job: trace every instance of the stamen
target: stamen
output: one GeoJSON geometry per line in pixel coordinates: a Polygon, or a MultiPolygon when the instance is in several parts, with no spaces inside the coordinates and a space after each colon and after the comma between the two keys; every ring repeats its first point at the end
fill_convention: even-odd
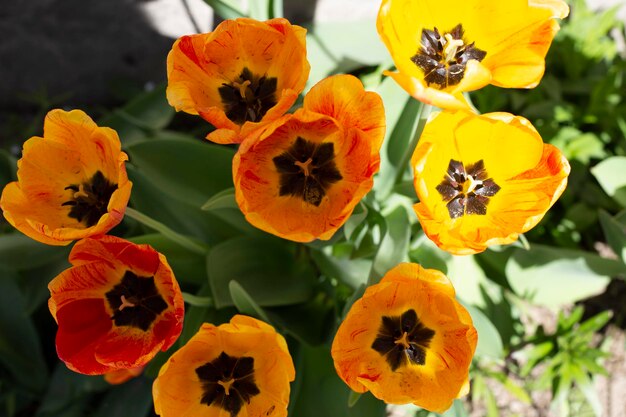
{"type": "Polygon", "coordinates": [[[463,185],[463,191],[466,195],[474,191],[478,186],[482,185],[482,181],[474,179],[471,175],[467,175],[467,177],[466,181],[463,185]]]}
{"type": "Polygon", "coordinates": [[[118,309],[120,311],[127,307],[134,307],[137,305],[133,303],[129,301],[128,301],[124,295],[121,295],[121,304],[118,309]]]}
{"type": "Polygon", "coordinates": [[[450,63],[454,60],[457,53],[458,49],[464,47],[464,41],[461,39],[454,39],[450,33],[446,33],[444,36],[446,40],[446,45],[445,43],[444,49],[445,59],[446,63],[450,63]]]}
{"type": "Polygon", "coordinates": [[[244,99],[246,99],[246,93],[248,88],[251,84],[251,80],[245,80],[245,81],[241,83],[237,82],[233,82],[233,87],[237,88],[239,91],[240,96],[244,99]]]}
{"type": "Polygon", "coordinates": [[[224,388],[225,392],[225,393],[228,397],[232,384],[234,383],[234,380],[235,379],[231,378],[225,381],[219,380],[217,383],[224,388]]]}
{"type": "Polygon", "coordinates": [[[403,332],[403,334],[400,338],[395,340],[394,343],[397,345],[401,345],[406,349],[410,348],[411,346],[408,340],[408,334],[407,332],[403,332]]]}
{"type": "Polygon", "coordinates": [[[90,197],[90,193],[89,195],[86,191],[85,193],[84,186],[81,184],[80,183],[78,191],[74,192],[73,197],[76,200],[82,197],[83,198],[89,199],[90,197]]]}
{"type": "Polygon", "coordinates": [[[310,166],[312,162],[312,158],[310,156],[305,162],[295,161],[294,164],[300,168],[307,177],[311,174],[310,170],[311,170],[310,166]]]}

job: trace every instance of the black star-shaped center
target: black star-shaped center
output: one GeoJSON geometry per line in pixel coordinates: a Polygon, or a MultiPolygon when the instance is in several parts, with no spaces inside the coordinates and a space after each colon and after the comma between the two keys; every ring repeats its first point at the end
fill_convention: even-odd
{"type": "Polygon", "coordinates": [[[218,89],[221,100],[225,108],[226,115],[230,120],[239,125],[243,125],[246,121],[257,122],[261,120],[269,109],[277,104],[276,94],[277,84],[277,78],[264,76],[259,76],[252,73],[248,68],[244,68],[238,78],[229,83],[224,83],[218,89]]]}
{"type": "Polygon", "coordinates": [[[234,357],[222,352],[217,358],[195,369],[197,375],[201,382],[203,394],[200,400],[201,403],[209,406],[213,404],[230,413],[231,417],[236,417],[245,402],[249,404],[252,397],[259,394],[260,392],[255,382],[254,373],[254,358],[250,357],[234,357]]]}
{"type": "Polygon", "coordinates": [[[109,291],[105,295],[113,314],[112,319],[116,326],[132,326],[147,331],[160,313],[167,309],[168,305],[159,293],[154,282],[154,277],[140,277],[130,271],[127,270],[120,283],[116,285],[109,291]]]}
{"type": "Polygon", "coordinates": [[[298,137],[289,149],[272,159],[280,177],[280,183],[279,196],[295,196],[312,205],[319,206],[329,187],[343,178],[340,173],[334,161],[334,144],[330,142],[317,144],[298,137]]]}
{"type": "Polygon", "coordinates": [[[421,44],[417,54],[412,57],[411,61],[424,71],[426,84],[434,84],[442,88],[458,84],[463,78],[467,62],[472,59],[481,61],[486,57],[486,52],[474,46],[474,42],[469,43],[463,38],[464,32],[463,25],[459,24],[450,31],[441,34],[436,27],[432,30],[422,29],[421,44]]]}
{"type": "Polygon", "coordinates": [[[62,206],[69,206],[70,210],[68,216],[86,224],[87,228],[95,225],[106,212],[112,194],[117,188],[117,184],[111,182],[105,177],[101,171],[97,171],[89,180],[80,184],[72,184],[64,188],[72,193],[69,200],[63,203],[62,206]]]}
{"type": "Polygon", "coordinates": [[[409,309],[400,316],[383,316],[376,338],[371,347],[373,349],[384,356],[392,371],[396,371],[401,366],[407,365],[409,363],[424,365],[426,361],[426,350],[435,334],[435,331],[424,326],[413,309],[409,309]]]}
{"type": "Polygon", "coordinates": [[[452,219],[471,214],[484,215],[487,213],[487,205],[489,202],[489,197],[493,197],[501,188],[492,178],[488,178],[488,174],[485,168],[483,160],[470,165],[466,169],[460,161],[450,160],[448,168],[443,180],[436,188],[446,203],[449,214],[452,219]]]}

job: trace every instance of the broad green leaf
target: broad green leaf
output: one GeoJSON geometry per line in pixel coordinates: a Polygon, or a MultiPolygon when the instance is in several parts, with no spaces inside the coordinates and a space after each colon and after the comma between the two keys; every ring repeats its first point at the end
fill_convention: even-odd
{"type": "Polygon", "coordinates": [[[123,107],[115,110],[108,115],[98,121],[98,125],[109,127],[116,130],[123,144],[128,145],[142,140],[167,126],[171,121],[176,111],[168,104],[165,94],[166,85],[163,84],[151,90],[138,96],[123,107]]]}
{"type": "Polygon", "coordinates": [[[248,2],[248,13],[249,17],[258,20],[264,21],[270,18],[270,8],[271,10],[270,0],[253,0],[248,2]]]}
{"type": "Polygon", "coordinates": [[[468,417],[468,414],[462,401],[458,399],[456,399],[453,404],[451,408],[441,415],[444,417],[468,417]]]}
{"type": "Polygon", "coordinates": [[[336,278],[345,284],[355,289],[361,285],[366,284],[368,279],[370,270],[372,265],[372,261],[365,259],[351,259],[334,256],[326,251],[322,250],[311,250],[311,256],[322,273],[329,277],[336,278]]]}
{"type": "Polygon", "coordinates": [[[240,313],[247,315],[256,317],[268,323],[272,322],[263,310],[253,299],[243,287],[235,280],[230,280],[228,287],[233,303],[240,313]]]}
{"type": "Polygon", "coordinates": [[[273,307],[267,307],[263,309],[272,322],[284,329],[286,332],[301,342],[311,346],[315,346],[320,345],[328,341],[335,334],[332,334],[335,324],[335,302],[333,298],[324,293],[319,293],[311,300],[304,303],[291,306],[273,307]]]}
{"type": "Polygon", "coordinates": [[[380,152],[381,160],[380,170],[375,179],[374,190],[378,200],[383,201],[393,189],[403,151],[408,145],[418,122],[417,117],[420,104],[406,93],[392,78],[386,77],[380,85],[377,91],[381,96],[385,105],[385,111],[387,127],[385,138],[380,152]]]}
{"type": "Polygon", "coordinates": [[[478,333],[478,342],[476,350],[476,354],[480,356],[486,356],[497,359],[504,357],[503,343],[497,329],[496,328],[485,314],[477,308],[470,305],[464,304],[472,318],[473,323],[478,333]]]}
{"type": "Polygon", "coordinates": [[[8,183],[15,180],[16,178],[17,163],[15,158],[7,151],[4,149],[0,149],[0,186],[4,187],[8,183]]]}
{"type": "MultiPolygon", "coordinates": [[[[247,17],[241,7],[241,3],[237,1],[233,0],[204,0],[215,12],[217,14],[224,19],[235,19],[241,17],[247,17]]],[[[253,3],[257,0],[252,0],[253,3]]]]}
{"type": "Polygon", "coordinates": [[[580,300],[603,292],[613,276],[626,274],[626,267],[623,263],[613,260],[603,258],[595,254],[576,250],[554,248],[540,245],[533,245],[530,250],[516,249],[507,264],[506,271],[510,284],[518,295],[530,297],[534,302],[554,308],[580,300]]]}
{"type": "Polygon", "coordinates": [[[44,391],[48,380],[48,370],[44,358],[36,328],[30,317],[26,315],[23,298],[16,282],[17,277],[15,272],[0,268],[0,366],[8,371],[16,382],[33,393],[40,394],[44,391]]]}
{"type": "Polygon", "coordinates": [[[363,394],[353,407],[348,407],[348,399],[351,391],[344,382],[337,376],[328,347],[313,348],[302,346],[301,351],[301,368],[298,373],[301,385],[299,389],[290,400],[291,415],[301,417],[318,417],[322,416],[343,417],[385,417],[385,404],[381,401],[376,399],[369,393],[363,394]]]}
{"type": "Polygon", "coordinates": [[[206,262],[205,257],[197,253],[192,252],[160,234],[159,233],[138,236],[128,239],[137,244],[148,244],[165,256],[175,275],[177,280],[182,283],[190,283],[200,285],[207,283],[206,262]]]}
{"type": "Polygon", "coordinates": [[[344,225],[343,229],[346,239],[350,240],[355,231],[364,225],[366,219],[368,214],[368,210],[365,204],[361,202],[355,208],[353,212],[349,218],[344,225]]]}
{"type": "Polygon", "coordinates": [[[622,156],[614,156],[604,160],[591,169],[591,172],[602,186],[603,190],[623,207],[626,207],[626,157],[622,156]]]}
{"type": "Polygon", "coordinates": [[[269,11],[270,15],[269,18],[276,18],[283,17],[284,11],[283,4],[283,0],[269,0],[269,11]]]}
{"type": "Polygon", "coordinates": [[[231,171],[233,152],[230,148],[203,142],[191,142],[171,140],[154,141],[137,143],[127,148],[132,165],[163,191],[173,197],[192,205],[199,207],[210,197],[223,190],[233,187],[231,171]]]}
{"type": "Polygon", "coordinates": [[[408,261],[408,251],[411,233],[409,216],[406,209],[401,206],[397,206],[389,215],[385,216],[386,228],[387,232],[384,236],[376,253],[372,267],[370,278],[370,282],[376,282],[388,271],[397,265],[402,262],[408,261]],[[373,276],[376,281],[371,281],[373,276]]]}
{"type": "Polygon", "coordinates": [[[46,393],[34,417],[83,417],[91,396],[108,388],[109,386],[101,376],[88,376],[75,373],[66,368],[64,364],[59,362],[56,367],[46,393]]]}
{"type": "Polygon", "coordinates": [[[207,260],[207,269],[212,292],[215,298],[215,304],[217,308],[233,305],[233,301],[229,288],[229,282],[236,281],[249,294],[253,296],[255,303],[261,306],[277,306],[301,303],[308,300],[312,295],[312,287],[315,281],[315,276],[309,264],[296,258],[291,245],[274,238],[240,237],[226,241],[215,246],[209,253],[207,260]]]}
{"type": "Polygon", "coordinates": [[[612,217],[606,212],[603,210],[599,210],[599,220],[608,243],[615,253],[626,263],[626,224],[623,223],[612,217]]]}
{"type": "Polygon", "coordinates": [[[371,19],[366,21],[340,22],[331,22],[317,23],[307,28],[307,55],[309,62],[313,63],[307,85],[308,89],[326,76],[337,73],[346,73],[364,66],[376,66],[385,61],[390,61],[388,52],[377,34],[375,22],[371,19]]]}
{"type": "Polygon", "coordinates": [[[62,258],[66,258],[69,253],[68,247],[46,245],[38,242],[18,232],[2,235],[0,235],[0,267],[17,270],[22,270],[35,268],[52,262],[62,258]]]}
{"type": "Polygon", "coordinates": [[[235,199],[235,192],[234,188],[229,188],[215,194],[201,206],[202,210],[208,211],[226,208],[238,209],[237,203],[235,199]]]}
{"type": "Polygon", "coordinates": [[[415,241],[413,245],[413,249],[410,250],[409,257],[411,261],[419,264],[423,267],[429,269],[437,269],[447,275],[447,263],[453,257],[448,253],[438,248],[423,232],[415,241]]]}
{"type": "Polygon", "coordinates": [[[121,416],[146,417],[153,407],[152,388],[152,382],[144,377],[140,376],[120,385],[112,387],[104,397],[99,408],[93,415],[93,417],[104,417],[121,416]]]}
{"type": "MultiPolygon", "coordinates": [[[[187,202],[176,199],[165,193],[152,181],[144,174],[131,166],[127,166],[129,177],[133,182],[133,188],[131,196],[131,201],[133,208],[157,221],[166,225],[177,233],[197,238],[209,244],[214,244],[231,237],[241,235],[241,230],[220,218],[213,213],[201,210],[199,205],[192,205],[187,202]]],[[[131,220],[125,219],[125,223],[131,220]]]]}
{"type": "Polygon", "coordinates": [[[50,294],[48,287],[48,283],[63,271],[71,266],[65,254],[46,264],[29,269],[18,271],[19,277],[17,282],[23,297],[24,303],[24,311],[27,315],[31,315],[37,311],[42,305],[46,304],[50,294]]]}

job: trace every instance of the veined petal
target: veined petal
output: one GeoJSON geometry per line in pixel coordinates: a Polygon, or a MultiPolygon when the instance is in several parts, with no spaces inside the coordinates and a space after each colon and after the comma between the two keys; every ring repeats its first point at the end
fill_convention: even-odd
{"type": "Polygon", "coordinates": [[[310,68],[306,58],[305,29],[291,24],[286,20],[281,18],[261,22],[246,18],[223,21],[213,32],[183,37],[176,41],[168,57],[168,81],[167,96],[169,101],[177,110],[200,115],[217,128],[207,138],[218,143],[240,143],[249,131],[257,129],[283,115],[293,104],[304,87],[310,68]]]}
{"type": "Polygon", "coordinates": [[[193,337],[165,363],[153,385],[153,394],[156,413],[163,417],[186,416],[224,417],[261,416],[267,415],[286,417],[289,398],[289,382],[294,380],[294,367],[284,339],[271,326],[254,319],[237,315],[228,323],[217,326],[205,323],[193,337]]]}
{"type": "Polygon", "coordinates": [[[18,162],[18,181],[7,185],[0,199],[0,205],[8,222],[33,239],[52,245],[65,245],[74,240],[103,234],[121,222],[129,199],[132,184],[128,179],[124,165],[128,158],[121,150],[120,140],[114,130],[97,126],[86,114],[78,110],[67,112],[52,109],[47,115],[44,124],[44,137],[33,137],[24,143],[22,157],[18,162]]]}
{"type": "Polygon", "coordinates": [[[368,287],[363,297],[355,302],[337,331],[331,351],[338,375],[356,392],[371,391],[373,395],[388,403],[399,404],[410,402],[432,411],[443,412],[448,408],[464,386],[468,376],[468,371],[477,342],[476,333],[469,314],[454,298],[454,290],[445,276],[438,271],[426,270],[415,264],[401,264],[388,272],[380,283],[368,287]]]}
{"type": "Polygon", "coordinates": [[[119,369],[137,368],[146,364],[160,350],[165,350],[173,344],[181,332],[184,313],[184,304],[180,290],[171,270],[164,257],[147,245],[137,245],[116,237],[106,236],[97,239],[83,239],[75,245],[70,255],[70,261],[75,265],[57,276],[49,285],[51,295],[49,307],[59,326],[57,337],[57,353],[69,368],[79,373],[92,374],[103,374],[119,369]]]}
{"type": "Polygon", "coordinates": [[[530,88],[536,86],[544,72],[544,59],[551,42],[559,27],[554,19],[566,17],[569,8],[563,0],[513,0],[505,2],[496,2],[488,0],[446,2],[445,6],[433,0],[384,0],[378,13],[377,26],[380,37],[387,47],[400,74],[393,75],[394,79],[410,94],[417,99],[442,108],[459,109],[465,107],[459,95],[463,92],[475,90],[489,84],[512,88],[530,88]],[[429,89],[441,92],[436,94],[429,89]]]}
{"type": "Polygon", "coordinates": [[[458,255],[482,252],[490,245],[512,243],[521,234],[535,226],[564,190],[569,172],[569,165],[557,149],[543,143],[535,128],[524,118],[504,113],[495,113],[478,116],[466,111],[445,111],[430,118],[412,158],[415,176],[414,183],[420,202],[414,207],[425,234],[441,248],[458,255]]]}

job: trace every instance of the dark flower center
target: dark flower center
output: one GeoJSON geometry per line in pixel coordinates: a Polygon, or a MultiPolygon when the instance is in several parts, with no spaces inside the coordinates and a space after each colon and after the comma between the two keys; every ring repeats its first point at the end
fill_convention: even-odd
{"type": "Polygon", "coordinates": [[[435,332],[422,324],[414,310],[410,309],[405,312],[400,316],[383,316],[376,338],[371,347],[385,358],[393,371],[409,363],[424,365],[426,361],[426,350],[435,334],[435,332]]]}
{"type": "Polygon", "coordinates": [[[160,295],[154,283],[154,277],[139,277],[131,271],[126,271],[120,283],[116,285],[109,291],[105,295],[111,309],[114,312],[112,318],[116,326],[129,326],[138,328],[144,331],[147,331],[160,313],[167,309],[168,305],[160,295]]]}
{"type": "Polygon", "coordinates": [[[289,149],[272,159],[280,175],[280,183],[279,196],[295,196],[312,205],[319,206],[329,187],[343,178],[340,173],[334,161],[334,144],[330,142],[318,144],[298,137],[289,149]]]}
{"type": "Polygon", "coordinates": [[[484,216],[487,212],[487,205],[489,202],[489,197],[492,197],[501,189],[492,178],[488,178],[488,174],[485,168],[483,160],[470,165],[466,169],[460,161],[450,160],[448,168],[443,180],[436,188],[445,202],[450,216],[453,219],[466,215],[475,214],[484,216]]]}
{"type": "Polygon", "coordinates": [[[62,204],[62,206],[71,206],[68,216],[86,224],[87,228],[95,225],[98,221],[107,211],[107,207],[112,194],[117,188],[117,184],[111,182],[103,175],[101,171],[97,171],[89,180],[80,184],[71,184],[64,189],[71,191],[72,195],[70,199],[62,204]]]}
{"type": "Polygon", "coordinates": [[[260,393],[254,378],[254,358],[250,357],[231,357],[223,351],[217,358],[195,369],[197,375],[201,382],[202,386],[203,394],[200,402],[209,406],[213,404],[230,413],[231,417],[235,417],[241,409],[244,403],[249,404],[252,397],[260,393]]]}
{"type": "Polygon", "coordinates": [[[246,121],[257,122],[261,120],[269,109],[277,104],[276,96],[277,82],[277,78],[273,77],[259,76],[252,73],[248,68],[244,68],[239,77],[230,83],[224,83],[218,89],[226,115],[230,120],[239,125],[243,125],[246,121]]]}
{"type": "Polygon", "coordinates": [[[442,88],[458,84],[463,78],[467,62],[472,59],[481,61],[486,57],[486,52],[474,46],[474,42],[469,43],[463,38],[464,32],[463,25],[459,24],[450,31],[441,34],[436,27],[432,30],[422,29],[421,44],[417,54],[412,57],[411,61],[424,71],[426,84],[434,84],[442,88]]]}

